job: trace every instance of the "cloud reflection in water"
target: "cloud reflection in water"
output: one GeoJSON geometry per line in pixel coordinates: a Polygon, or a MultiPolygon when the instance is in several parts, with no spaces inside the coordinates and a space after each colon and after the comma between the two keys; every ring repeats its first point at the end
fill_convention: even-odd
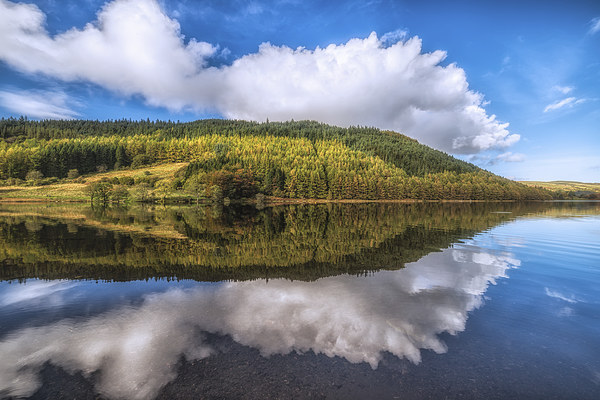
{"type": "Polygon", "coordinates": [[[506,274],[508,268],[519,266],[520,262],[506,255],[482,253],[481,249],[471,250],[466,246],[461,249],[449,249],[429,255],[399,271],[382,271],[368,277],[339,276],[321,279],[313,283],[282,280],[235,282],[172,290],[165,293],[147,295],[140,306],[124,306],[84,321],[66,320],[47,326],[23,329],[7,335],[0,343],[0,395],[29,396],[40,386],[38,374],[44,363],[49,362],[73,373],[79,371],[86,375],[99,371],[96,390],[111,398],[150,398],[176,376],[175,366],[182,355],[188,360],[205,358],[214,351],[202,338],[201,331],[229,335],[237,342],[258,349],[263,356],[311,351],[344,358],[353,363],[366,362],[376,369],[384,351],[419,363],[421,349],[429,349],[439,353],[446,352],[446,346],[437,336],[443,332],[454,334],[465,329],[468,312],[480,306],[488,285],[506,274]]]}
{"type": "Polygon", "coordinates": [[[0,296],[0,307],[17,306],[21,305],[25,303],[30,307],[34,304],[40,307],[46,308],[59,306],[63,304],[63,296],[65,292],[76,285],[71,282],[64,280],[49,281],[49,282],[33,280],[31,281],[5,288],[0,296]]]}

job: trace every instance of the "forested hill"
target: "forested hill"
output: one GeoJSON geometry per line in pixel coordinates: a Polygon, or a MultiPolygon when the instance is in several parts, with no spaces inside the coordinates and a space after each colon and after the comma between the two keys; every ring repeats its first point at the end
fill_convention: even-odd
{"type": "Polygon", "coordinates": [[[32,171],[40,173],[36,176],[66,178],[73,169],[80,175],[102,170],[129,168],[164,162],[191,162],[187,170],[182,172],[173,189],[182,189],[193,180],[209,195],[210,187],[219,186],[227,197],[247,196],[257,192],[283,197],[391,199],[411,198],[434,199],[530,199],[551,198],[551,191],[526,186],[494,175],[475,166],[423,145],[415,140],[394,132],[362,127],[341,128],[312,121],[262,123],[213,119],[183,123],[167,121],[139,121],[121,120],[104,122],[84,120],[54,121],[30,121],[26,119],[2,118],[0,122],[0,180],[25,179],[32,171]],[[231,182],[241,182],[250,188],[231,188],[231,182]]]}
{"type": "Polygon", "coordinates": [[[378,157],[402,169],[409,175],[423,176],[428,173],[451,171],[461,173],[478,171],[477,167],[421,144],[415,140],[398,133],[371,128],[354,127],[342,128],[313,121],[256,123],[257,122],[212,119],[183,123],[167,121],[138,121],[122,120],[101,122],[88,120],[55,120],[31,121],[24,119],[4,119],[0,119],[0,137],[7,141],[31,139],[52,139],[75,138],[98,136],[113,136],[158,135],[159,138],[190,138],[215,134],[227,136],[264,136],[268,135],[278,137],[305,138],[312,141],[321,140],[337,140],[354,150],[378,157]]]}

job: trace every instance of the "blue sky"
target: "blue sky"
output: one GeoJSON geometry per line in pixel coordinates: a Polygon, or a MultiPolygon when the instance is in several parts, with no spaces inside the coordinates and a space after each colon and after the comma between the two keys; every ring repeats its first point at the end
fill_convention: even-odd
{"type": "Polygon", "coordinates": [[[15,2],[0,0],[0,117],[27,115],[31,118],[150,119],[192,120],[210,117],[262,120],[314,119],[342,126],[363,125],[395,130],[499,174],[513,179],[600,181],[600,1],[543,1],[305,1],[289,0],[267,1],[46,0],[15,2]]]}

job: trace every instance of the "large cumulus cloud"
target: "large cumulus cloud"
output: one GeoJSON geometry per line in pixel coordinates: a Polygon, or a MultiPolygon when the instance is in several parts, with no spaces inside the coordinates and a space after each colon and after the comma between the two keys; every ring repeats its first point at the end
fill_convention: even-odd
{"type": "Polygon", "coordinates": [[[37,6],[0,0],[0,59],[19,70],[31,73],[40,73],[66,81],[89,81],[125,95],[142,95],[149,104],[177,110],[217,111],[226,117],[255,120],[313,119],[342,126],[365,125],[400,131],[434,147],[454,153],[469,153],[510,146],[519,140],[519,136],[508,131],[508,124],[497,121],[495,116],[486,114],[482,95],[469,89],[464,70],[453,64],[442,66],[446,52],[423,53],[421,40],[416,37],[394,43],[388,36],[378,37],[374,32],[366,38],[351,39],[347,43],[312,49],[286,47],[263,43],[256,52],[237,59],[230,65],[209,68],[207,60],[219,54],[219,46],[182,37],[178,22],[165,14],[156,0],[116,0],[105,5],[94,23],[53,36],[44,29],[45,15],[37,6]]]}

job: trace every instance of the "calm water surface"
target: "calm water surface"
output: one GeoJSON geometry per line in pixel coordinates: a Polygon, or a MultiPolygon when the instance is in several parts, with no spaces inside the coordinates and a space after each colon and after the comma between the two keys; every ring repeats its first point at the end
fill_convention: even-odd
{"type": "Polygon", "coordinates": [[[591,203],[355,205],[290,206],[257,210],[253,208],[177,208],[94,210],[80,206],[0,206],[0,398],[105,398],[109,399],[190,398],[488,398],[600,399],[600,203],[591,203]]]}

